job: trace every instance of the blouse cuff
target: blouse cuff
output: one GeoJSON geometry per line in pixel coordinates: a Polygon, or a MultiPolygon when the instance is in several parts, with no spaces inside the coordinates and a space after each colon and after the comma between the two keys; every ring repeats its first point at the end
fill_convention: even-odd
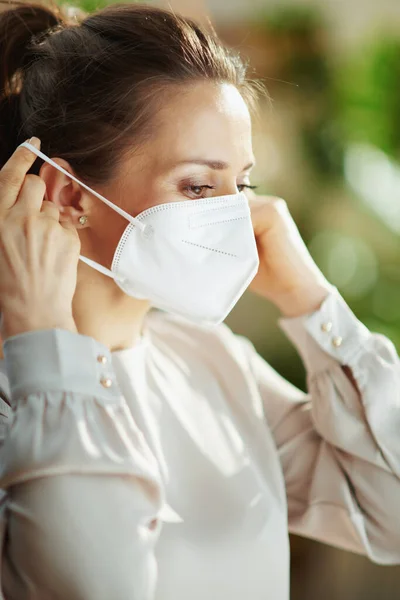
{"type": "Polygon", "coordinates": [[[332,358],[340,364],[350,366],[357,361],[360,354],[365,350],[366,344],[373,336],[368,329],[358,320],[334,287],[319,309],[310,314],[294,318],[284,318],[279,321],[280,326],[298,350],[308,371],[314,373],[326,369],[332,362],[332,358]]]}
{"type": "Polygon", "coordinates": [[[107,347],[90,337],[60,329],[51,329],[28,332],[8,338],[4,344],[4,352],[6,371],[8,376],[11,394],[11,401],[14,406],[19,398],[34,393],[41,393],[51,391],[61,391],[72,392],[110,399],[121,396],[117,386],[111,360],[111,354],[107,347]]]}

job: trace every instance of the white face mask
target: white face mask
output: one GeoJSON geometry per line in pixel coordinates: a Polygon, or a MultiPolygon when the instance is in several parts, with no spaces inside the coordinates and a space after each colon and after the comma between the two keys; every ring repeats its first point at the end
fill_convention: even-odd
{"type": "Polygon", "coordinates": [[[75,181],[129,221],[114,254],[111,270],[86,257],[80,256],[81,260],[95,269],[112,278],[125,293],[132,297],[149,300],[153,306],[204,324],[218,324],[224,320],[257,273],[259,261],[247,198],[243,193],[203,199],[169,203],[155,206],[133,217],[76,178],[29,143],[25,142],[20,146],[25,146],[42,159],[75,181]]]}

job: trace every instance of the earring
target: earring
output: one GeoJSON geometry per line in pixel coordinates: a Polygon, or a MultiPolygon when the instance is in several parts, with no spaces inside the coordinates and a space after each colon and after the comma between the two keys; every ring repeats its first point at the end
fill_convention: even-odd
{"type": "Polygon", "coordinates": [[[87,221],[88,217],[85,215],[84,215],[79,218],[79,222],[81,225],[85,225],[87,221]]]}

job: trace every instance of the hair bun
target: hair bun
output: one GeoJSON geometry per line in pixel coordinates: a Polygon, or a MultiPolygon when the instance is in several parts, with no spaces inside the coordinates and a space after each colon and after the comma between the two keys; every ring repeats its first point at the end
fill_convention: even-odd
{"type": "Polygon", "coordinates": [[[61,20],[58,15],[48,9],[41,6],[25,4],[22,4],[11,10],[8,10],[0,15],[0,54],[2,63],[1,67],[0,90],[1,95],[17,92],[14,81],[16,73],[25,66],[29,58],[31,42],[36,37],[40,36],[50,29],[61,24],[61,20]]]}
{"type": "Polygon", "coordinates": [[[19,94],[23,85],[24,69],[31,61],[35,38],[38,39],[48,31],[62,23],[61,16],[42,6],[25,4],[21,4],[0,14],[0,166],[6,161],[20,141],[19,136],[21,127],[19,105],[19,94]]]}

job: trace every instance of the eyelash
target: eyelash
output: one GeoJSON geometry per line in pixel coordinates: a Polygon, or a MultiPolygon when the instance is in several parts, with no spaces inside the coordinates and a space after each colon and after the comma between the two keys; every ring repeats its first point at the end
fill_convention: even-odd
{"type": "MultiPolygon", "coordinates": [[[[198,185],[200,186],[193,185],[189,185],[191,186],[186,186],[183,191],[190,191],[195,194],[197,193],[192,191],[195,190],[199,190],[203,191],[205,189],[211,189],[211,190],[215,189],[215,186],[205,185],[198,185]]],[[[238,191],[243,191],[243,189],[250,189],[252,190],[257,189],[258,186],[254,185],[240,184],[240,185],[236,187],[241,188],[243,188],[238,191]]]]}
{"type": "Polygon", "coordinates": [[[256,185],[252,185],[242,184],[238,186],[238,188],[241,187],[247,189],[254,190],[258,188],[258,186],[256,185]]]}

